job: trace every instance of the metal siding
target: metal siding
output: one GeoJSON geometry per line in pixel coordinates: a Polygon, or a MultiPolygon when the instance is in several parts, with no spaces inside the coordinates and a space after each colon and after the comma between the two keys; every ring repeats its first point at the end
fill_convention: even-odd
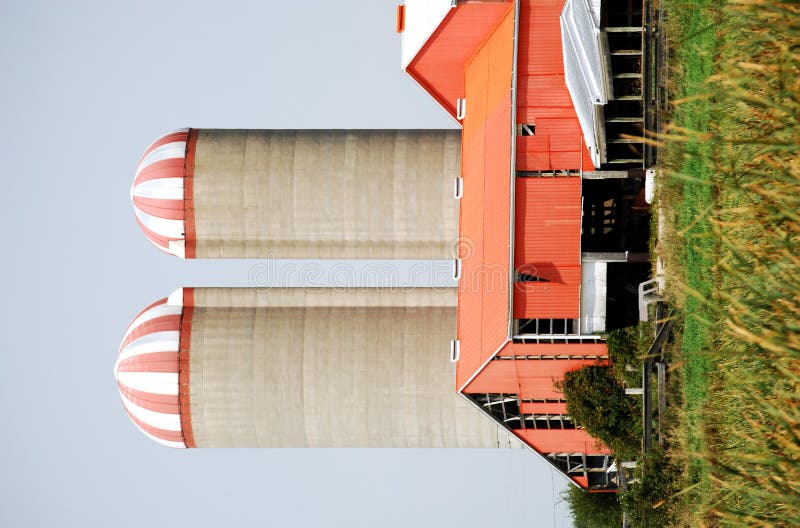
{"type": "Polygon", "coordinates": [[[561,415],[567,414],[566,402],[522,402],[520,405],[520,412],[523,414],[563,414],[561,415]]]}
{"type": "Polygon", "coordinates": [[[518,151],[516,158],[516,166],[517,170],[528,170],[533,167],[538,167],[534,170],[552,170],[552,165],[550,161],[550,154],[548,149],[544,151],[518,151]]]}
{"type": "Polygon", "coordinates": [[[561,140],[563,143],[563,137],[568,136],[573,138],[572,143],[577,147],[581,140],[580,124],[577,118],[572,112],[568,113],[566,112],[558,117],[549,117],[537,119],[537,133],[540,126],[546,131],[548,135],[557,136],[562,136],[561,140]]]}
{"type": "Polygon", "coordinates": [[[572,104],[570,97],[563,80],[563,75],[529,75],[523,74],[518,77],[518,87],[520,96],[525,96],[521,102],[526,106],[533,107],[541,106],[548,107],[555,107],[570,108],[572,104]]]}
{"type": "Polygon", "coordinates": [[[517,116],[517,124],[535,124],[538,119],[550,117],[558,118],[564,116],[569,117],[568,109],[557,107],[539,107],[535,108],[529,107],[518,107],[517,116]]]}
{"type": "Polygon", "coordinates": [[[555,133],[550,135],[550,148],[554,155],[558,153],[578,152],[582,144],[580,139],[571,134],[557,134],[555,133]]]}
{"type": "Polygon", "coordinates": [[[578,476],[570,476],[570,478],[580,486],[585,489],[589,487],[588,481],[588,477],[578,476]]]}
{"type": "Polygon", "coordinates": [[[489,362],[473,380],[464,388],[463,392],[468,393],[506,393],[519,394],[521,389],[516,367],[517,361],[506,361],[496,360],[489,362]]]}
{"type": "Polygon", "coordinates": [[[580,267],[581,207],[581,178],[516,178],[516,224],[515,265],[518,269],[524,265],[535,265],[563,267],[580,267]]]}
{"type": "Polygon", "coordinates": [[[562,74],[564,70],[562,55],[560,51],[561,43],[559,22],[560,10],[538,6],[534,10],[531,2],[522,2],[521,14],[519,27],[520,35],[520,47],[518,57],[526,63],[520,65],[520,71],[534,71],[540,74],[562,74]],[[555,24],[552,22],[555,17],[555,24]]]}
{"type": "Polygon", "coordinates": [[[556,170],[562,167],[570,167],[581,166],[580,152],[576,150],[568,152],[551,152],[550,161],[551,159],[551,169],[556,170]]]}
{"type": "Polygon", "coordinates": [[[550,399],[563,398],[563,394],[554,387],[554,382],[562,379],[566,373],[589,365],[606,365],[607,362],[590,359],[588,360],[516,360],[520,387],[520,397],[524,399],[540,399],[545,398],[550,399]]]}
{"type": "Polygon", "coordinates": [[[582,131],[565,81],[560,21],[564,0],[522,0],[520,13],[519,30],[517,113],[517,123],[536,123],[536,137],[541,138],[540,142],[518,141],[517,170],[531,171],[542,170],[589,170],[594,168],[588,150],[582,142],[582,131]],[[546,143],[547,149],[558,153],[549,155],[543,148],[546,143]],[[574,141],[564,141],[564,136],[573,137],[574,141]]]}
{"type": "Polygon", "coordinates": [[[464,393],[514,393],[525,399],[558,399],[564,396],[553,387],[553,382],[563,378],[564,373],[590,365],[608,364],[602,361],[598,362],[592,359],[576,360],[537,360],[496,360],[489,362],[476,378],[464,389],[464,393]]]}
{"type": "Polygon", "coordinates": [[[550,144],[550,137],[543,135],[535,135],[531,136],[516,136],[516,143],[518,159],[518,168],[519,166],[519,156],[524,153],[541,152],[549,156],[550,144]]]}
{"type": "Polygon", "coordinates": [[[547,377],[531,377],[520,381],[520,388],[519,397],[525,399],[539,399],[543,398],[552,399],[556,399],[563,398],[563,394],[554,388],[554,382],[559,378],[547,377]]]}
{"type": "Polygon", "coordinates": [[[519,429],[512,432],[540,453],[550,453],[577,452],[597,454],[610,454],[610,450],[599,441],[581,429],[562,430],[554,429],[519,429]]]}
{"type": "Polygon", "coordinates": [[[560,379],[568,372],[590,365],[603,364],[592,359],[563,359],[555,360],[546,359],[542,360],[497,360],[502,362],[507,361],[517,362],[516,368],[522,384],[524,385],[526,379],[533,378],[539,378],[560,379]]]}
{"type": "Polygon", "coordinates": [[[516,146],[517,150],[516,157],[516,170],[527,170],[531,167],[545,167],[549,169],[552,165],[550,161],[550,140],[549,136],[543,135],[535,136],[517,136],[516,141],[516,146]]]}
{"type": "Polygon", "coordinates": [[[503,349],[498,356],[504,357],[519,356],[554,356],[565,355],[572,356],[576,355],[591,356],[608,356],[607,343],[513,343],[503,349]]]}
{"type": "MultiPolygon", "coordinates": [[[[503,393],[516,394],[522,399],[563,399],[563,395],[554,388],[554,380],[563,379],[565,373],[589,365],[608,365],[608,360],[585,359],[581,360],[539,359],[535,360],[495,360],[488,363],[474,380],[464,389],[464,393],[503,393]]],[[[566,430],[548,429],[519,429],[513,431],[514,435],[541,454],[571,452],[594,454],[610,454],[610,449],[581,429],[566,430]]],[[[522,355],[607,355],[607,344],[521,344],[508,342],[497,356],[503,357],[522,355]]],[[[521,402],[521,413],[566,414],[566,404],[562,402],[521,402]]]]}
{"type": "Polygon", "coordinates": [[[579,311],[580,281],[580,269],[569,268],[561,270],[566,283],[544,282],[517,282],[515,285],[513,314],[515,319],[547,319],[551,318],[564,319],[576,319],[580,316],[579,311]]]}

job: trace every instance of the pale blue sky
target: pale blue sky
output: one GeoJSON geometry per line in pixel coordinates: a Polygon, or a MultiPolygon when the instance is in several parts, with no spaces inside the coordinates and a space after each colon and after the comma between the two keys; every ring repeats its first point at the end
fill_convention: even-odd
{"type": "MultiPolygon", "coordinates": [[[[0,1],[0,150],[3,162],[2,222],[6,227],[2,264],[4,342],[0,356],[0,526],[214,526],[469,527],[502,526],[569,527],[562,505],[553,510],[565,483],[550,467],[528,451],[430,450],[172,450],[158,446],[138,432],[121,409],[111,370],[126,323],[144,306],[181,286],[245,286],[250,278],[291,283],[298,277],[248,261],[180,261],[154,249],[136,227],[128,196],[134,166],[145,146],[161,133],[179,127],[262,128],[438,128],[455,126],[448,116],[400,70],[400,41],[394,30],[395,1],[219,2],[0,1]]],[[[411,277],[409,264],[396,267],[398,282],[429,281],[445,268],[424,262],[425,272],[411,277]]]]}

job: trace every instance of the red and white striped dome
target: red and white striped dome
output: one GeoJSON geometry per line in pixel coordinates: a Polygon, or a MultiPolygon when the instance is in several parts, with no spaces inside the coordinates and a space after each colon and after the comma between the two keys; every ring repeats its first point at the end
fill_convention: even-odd
{"type": "Polygon", "coordinates": [[[146,235],[159,249],[182,258],[185,258],[185,211],[184,202],[187,146],[189,142],[190,129],[182,129],[164,135],[151,144],[144,153],[139,161],[131,191],[131,196],[137,221],[146,235]]]}
{"type": "Polygon", "coordinates": [[[183,420],[181,409],[188,409],[188,358],[183,362],[180,353],[182,324],[187,335],[191,317],[184,319],[183,306],[183,290],[179,289],[167,299],[158,300],[139,313],[129,326],[123,338],[114,371],[124,408],[135,425],[146,435],[161,444],[175,448],[194,447],[187,415],[183,420]],[[187,378],[181,384],[183,375],[187,378]]]}

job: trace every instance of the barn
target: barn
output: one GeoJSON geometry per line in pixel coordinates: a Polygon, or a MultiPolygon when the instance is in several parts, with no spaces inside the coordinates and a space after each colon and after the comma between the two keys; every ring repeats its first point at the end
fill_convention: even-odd
{"type": "Polygon", "coordinates": [[[609,450],[574,423],[566,412],[566,402],[552,384],[567,372],[587,365],[608,364],[608,352],[600,333],[634,323],[635,286],[648,276],[647,240],[649,212],[644,196],[645,168],[652,162],[641,138],[646,124],[641,64],[644,52],[643,4],[581,0],[522,0],[517,2],[407,1],[397,10],[397,29],[402,35],[402,68],[462,126],[462,171],[453,188],[459,203],[459,231],[457,336],[452,346],[457,363],[455,389],[582,487],[597,491],[615,489],[609,450]]]}
{"type": "Polygon", "coordinates": [[[174,447],[526,447],[553,465],[574,483],[593,492],[617,490],[611,451],[572,420],[556,383],[568,372],[585,366],[610,364],[604,333],[637,321],[637,286],[649,277],[649,206],[645,189],[654,154],[643,138],[652,118],[643,64],[647,53],[643,3],[590,0],[528,0],[506,1],[407,0],[396,9],[402,68],[454,118],[460,130],[244,130],[182,129],[162,136],[146,149],[137,166],[131,193],[135,217],[145,235],[161,250],[182,258],[452,259],[457,288],[314,290],[184,288],[142,310],[126,330],[114,371],[123,406],[137,427],[157,442],[174,447]]]}

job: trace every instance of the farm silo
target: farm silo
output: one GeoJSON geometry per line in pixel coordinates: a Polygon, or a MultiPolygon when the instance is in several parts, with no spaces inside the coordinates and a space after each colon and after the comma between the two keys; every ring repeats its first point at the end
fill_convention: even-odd
{"type": "Polygon", "coordinates": [[[471,403],[453,390],[454,366],[449,357],[450,341],[455,331],[456,295],[453,289],[418,288],[404,291],[371,289],[285,289],[185,288],[147,307],[133,320],[123,339],[115,372],[124,407],[136,426],[159,443],[176,447],[517,447],[521,445],[501,426],[473,409],[471,403]]]}
{"type": "Polygon", "coordinates": [[[458,227],[457,201],[453,199],[453,181],[460,176],[460,132],[456,130],[212,130],[184,129],[161,137],[150,146],[139,161],[131,193],[137,220],[145,234],[158,247],[182,258],[450,258],[454,258],[458,227]]]}

